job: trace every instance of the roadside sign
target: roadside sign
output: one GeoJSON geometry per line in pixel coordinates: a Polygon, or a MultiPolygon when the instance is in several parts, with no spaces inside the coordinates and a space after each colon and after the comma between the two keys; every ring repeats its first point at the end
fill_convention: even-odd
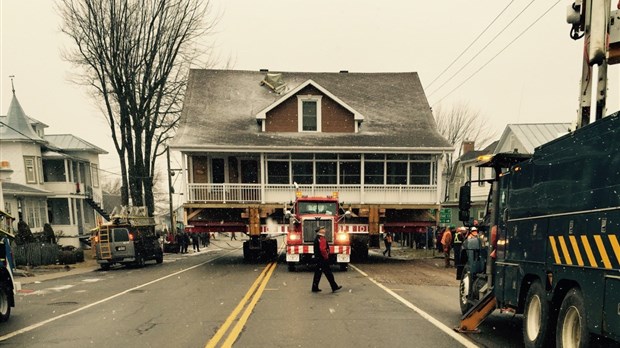
{"type": "Polygon", "coordinates": [[[452,212],[450,208],[444,208],[440,210],[440,223],[451,223],[451,218],[452,212]]]}

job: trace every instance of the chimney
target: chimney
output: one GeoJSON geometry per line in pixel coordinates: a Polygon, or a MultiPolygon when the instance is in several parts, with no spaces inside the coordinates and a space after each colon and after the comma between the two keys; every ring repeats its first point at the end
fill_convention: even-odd
{"type": "Polygon", "coordinates": [[[464,155],[469,152],[474,151],[474,149],[475,141],[467,140],[466,140],[462,142],[462,151],[461,155],[464,155]]]}

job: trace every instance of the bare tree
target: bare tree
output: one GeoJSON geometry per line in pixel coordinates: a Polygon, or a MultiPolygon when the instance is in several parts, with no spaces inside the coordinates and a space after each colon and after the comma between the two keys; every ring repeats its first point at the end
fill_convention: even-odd
{"type": "Polygon", "coordinates": [[[121,169],[121,202],[127,206],[130,197],[133,205],[146,205],[151,215],[155,210],[153,190],[156,159],[164,153],[166,145],[178,123],[190,65],[203,52],[197,49],[197,40],[212,29],[215,22],[207,23],[209,0],[60,0],[58,9],[63,20],[61,30],[70,37],[75,45],[65,53],[65,58],[80,68],[75,81],[89,87],[91,92],[103,105],[120,163],[121,169]]]}
{"type": "Polygon", "coordinates": [[[459,146],[464,141],[473,141],[479,146],[487,143],[496,136],[495,132],[488,126],[488,121],[479,111],[472,108],[466,103],[462,102],[453,106],[449,109],[444,109],[440,104],[434,111],[434,115],[439,133],[443,136],[454,146],[459,146]]]}

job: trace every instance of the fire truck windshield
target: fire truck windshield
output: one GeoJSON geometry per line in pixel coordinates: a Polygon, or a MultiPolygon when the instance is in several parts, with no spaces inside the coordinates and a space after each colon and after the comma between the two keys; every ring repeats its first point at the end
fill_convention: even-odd
{"type": "Polygon", "coordinates": [[[321,214],[335,216],[337,213],[337,204],[333,202],[299,202],[298,204],[299,214],[321,214]]]}

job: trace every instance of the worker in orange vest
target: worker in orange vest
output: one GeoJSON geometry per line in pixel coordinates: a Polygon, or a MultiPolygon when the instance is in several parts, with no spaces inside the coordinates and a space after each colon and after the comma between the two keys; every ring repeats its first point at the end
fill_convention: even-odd
{"type": "Polygon", "coordinates": [[[442,236],[441,243],[442,243],[445,261],[445,268],[449,268],[450,266],[450,252],[453,240],[452,235],[450,228],[446,228],[442,236]]]}

